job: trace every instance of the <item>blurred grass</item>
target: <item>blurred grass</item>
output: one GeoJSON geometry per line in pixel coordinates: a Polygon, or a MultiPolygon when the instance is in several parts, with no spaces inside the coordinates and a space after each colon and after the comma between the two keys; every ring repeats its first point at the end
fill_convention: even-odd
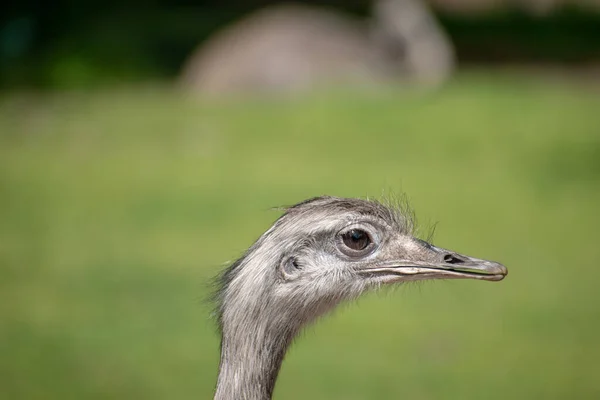
{"type": "Polygon", "coordinates": [[[504,282],[436,282],[403,286],[386,295],[371,295],[310,327],[289,352],[275,394],[278,399],[337,399],[404,398],[418,399],[599,398],[600,316],[597,282],[600,278],[598,235],[600,192],[600,99],[596,93],[519,76],[466,75],[437,95],[407,96],[389,91],[379,94],[324,94],[286,101],[268,100],[214,104],[184,100],[165,88],[154,87],[43,95],[23,94],[0,98],[0,397],[8,399],[210,398],[217,371],[218,338],[202,299],[207,293],[206,282],[225,261],[235,258],[279,215],[268,208],[321,194],[348,196],[380,195],[382,190],[406,190],[424,224],[438,221],[436,244],[505,263],[511,272],[504,282]]]}

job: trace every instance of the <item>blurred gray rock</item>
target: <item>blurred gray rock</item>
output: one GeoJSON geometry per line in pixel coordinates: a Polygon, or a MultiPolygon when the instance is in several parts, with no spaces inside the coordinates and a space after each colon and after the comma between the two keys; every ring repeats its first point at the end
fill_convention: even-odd
{"type": "Polygon", "coordinates": [[[330,10],[294,4],[289,4],[267,7],[225,28],[210,38],[190,57],[181,74],[180,83],[185,89],[197,93],[294,92],[324,86],[368,86],[396,81],[430,87],[443,83],[451,74],[455,64],[452,44],[424,3],[419,0],[381,0],[375,2],[371,19],[367,21],[357,20],[330,10]]]}

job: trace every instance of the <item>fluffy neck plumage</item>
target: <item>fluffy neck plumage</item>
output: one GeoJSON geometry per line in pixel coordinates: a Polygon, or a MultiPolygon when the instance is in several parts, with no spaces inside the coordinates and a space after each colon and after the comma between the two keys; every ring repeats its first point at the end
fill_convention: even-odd
{"type": "Polygon", "coordinates": [[[229,400],[233,399],[250,400],[266,400],[271,399],[275,384],[285,353],[295,334],[292,329],[284,329],[283,332],[277,332],[276,327],[261,324],[257,322],[255,326],[238,327],[231,332],[224,332],[221,344],[221,355],[219,373],[216,391],[215,400],[229,400]]]}
{"type": "Polygon", "coordinates": [[[256,251],[254,247],[247,256],[235,263],[230,270],[230,275],[224,278],[224,287],[221,293],[220,322],[222,335],[221,342],[221,354],[219,372],[215,396],[215,400],[266,400],[271,398],[277,377],[286,351],[302,324],[295,311],[295,307],[285,303],[284,299],[274,295],[274,273],[277,260],[272,258],[272,253],[268,251],[256,251]]]}

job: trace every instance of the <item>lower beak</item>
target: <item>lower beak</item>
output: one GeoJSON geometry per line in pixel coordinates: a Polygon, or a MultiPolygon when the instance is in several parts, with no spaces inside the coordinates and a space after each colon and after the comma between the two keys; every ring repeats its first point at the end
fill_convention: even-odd
{"type": "Polygon", "coordinates": [[[440,257],[440,262],[400,260],[388,262],[382,265],[372,268],[367,268],[360,271],[361,275],[380,276],[386,276],[385,281],[399,281],[433,279],[472,279],[492,281],[501,281],[508,273],[507,268],[503,265],[497,262],[474,258],[434,247],[430,250],[434,250],[440,257]]]}

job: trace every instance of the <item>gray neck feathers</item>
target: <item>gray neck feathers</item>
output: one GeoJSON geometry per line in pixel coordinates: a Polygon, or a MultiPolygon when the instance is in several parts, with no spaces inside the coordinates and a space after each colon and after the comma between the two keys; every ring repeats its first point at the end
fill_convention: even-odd
{"type": "Polygon", "coordinates": [[[285,304],[274,294],[277,277],[276,271],[280,256],[275,250],[273,239],[269,230],[248,251],[245,256],[230,267],[221,277],[221,288],[217,295],[219,320],[222,333],[220,366],[215,397],[215,400],[262,400],[271,398],[277,376],[287,348],[304,322],[294,314],[289,304],[285,304]]]}
{"type": "Polygon", "coordinates": [[[247,327],[242,336],[224,335],[222,341],[220,367],[215,398],[217,400],[230,400],[234,399],[253,400],[264,400],[271,399],[276,379],[286,351],[293,338],[295,332],[290,329],[270,335],[268,327],[258,324],[252,327],[247,327]]]}

